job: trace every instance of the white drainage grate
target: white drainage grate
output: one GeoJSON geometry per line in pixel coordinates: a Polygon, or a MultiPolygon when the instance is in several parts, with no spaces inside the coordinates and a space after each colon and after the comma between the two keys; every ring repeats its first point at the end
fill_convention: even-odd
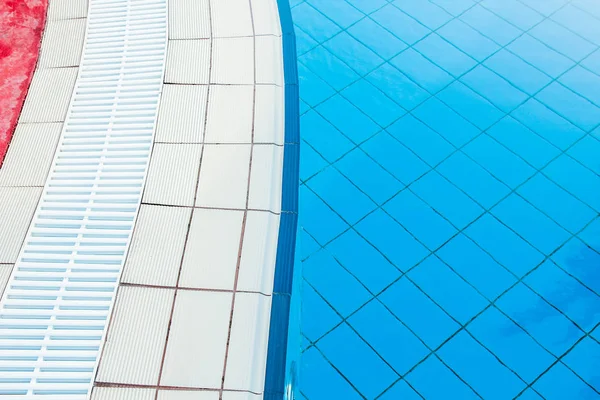
{"type": "Polygon", "coordinates": [[[139,206],[150,155],[164,70],[167,38],[167,0],[90,0],[86,37],[79,74],[57,152],[35,215],[0,305],[0,399],[85,399],[89,397],[115,295],[139,206]]]}

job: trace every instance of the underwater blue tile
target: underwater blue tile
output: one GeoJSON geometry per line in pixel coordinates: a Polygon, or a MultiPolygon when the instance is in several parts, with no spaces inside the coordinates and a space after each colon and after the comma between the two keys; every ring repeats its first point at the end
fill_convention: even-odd
{"type": "Polygon", "coordinates": [[[600,388],[600,344],[587,336],[579,343],[564,357],[563,362],[569,367],[586,382],[591,386],[595,388],[600,388]]]}
{"type": "Polygon", "coordinates": [[[307,103],[302,100],[300,100],[299,103],[299,114],[302,115],[304,114],[312,108],[307,104],[307,103]]]}
{"type": "Polygon", "coordinates": [[[340,398],[347,400],[363,400],[362,396],[358,394],[355,390],[331,365],[315,347],[309,349],[302,354],[301,361],[300,375],[302,384],[301,389],[303,393],[308,399],[313,400],[340,398]]]}
{"type": "Polygon", "coordinates": [[[381,393],[399,377],[347,324],[342,324],[337,328],[320,340],[317,345],[327,358],[345,377],[349,379],[360,393],[369,398],[374,398],[381,393]],[[344,346],[340,346],[339,343],[344,343],[344,346]],[[353,351],[346,351],[351,348],[353,351]]]}
{"type": "Polygon", "coordinates": [[[371,200],[337,170],[332,167],[328,167],[310,180],[307,184],[311,189],[343,218],[350,224],[354,224],[378,206],[371,200]]]}
{"type": "Polygon", "coordinates": [[[511,113],[511,115],[533,131],[547,140],[551,143],[563,150],[567,149],[570,145],[584,135],[585,133],[567,120],[560,116],[535,99],[531,99],[511,113]]]}
{"type": "Polygon", "coordinates": [[[494,307],[490,307],[469,324],[468,331],[490,351],[500,359],[504,364],[528,383],[532,382],[548,368],[556,359],[533,340],[531,336],[494,307]]]}
{"type": "Polygon", "coordinates": [[[590,335],[598,341],[600,341],[600,326],[598,326],[590,335]]]}
{"type": "Polygon", "coordinates": [[[292,15],[295,25],[299,26],[304,31],[314,39],[319,42],[322,42],[330,38],[342,30],[342,29],[306,2],[298,5],[291,10],[292,15]]]}
{"type": "MultiPolygon", "coordinates": [[[[311,344],[311,342],[304,336],[302,336],[301,341],[301,347],[303,353],[311,344]]],[[[301,398],[305,398],[303,395],[301,398]]]]}
{"type": "Polygon", "coordinates": [[[486,60],[483,64],[500,75],[521,90],[531,95],[535,94],[552,80],[552,78],[505,49],[504,48],[486,60]]]}
{"type": "Polygon", "coordinates": [[[510,188],[501,182],[463,153],[459,151],[440,164],[436,169],[441,174],[485,208],[491,207],[510,192],[510,188]]]}
{"type": "Polygon", "coordinates": [[[335,90],[324,81],[311,71],[303,64],[299,62],[298,65],[298,73],[300,98],[310,106],[313,106],[321,102],[336,93],[335,90]]]}
{"type": "Polygon", "coordinates": [[[440,308],[412,283],[407,278],[402,278],[379,296],[379,298],[392,312],[397,317],[407,326],[428,346],[433,349],[438,347],[449,337],[461,327],[454,321],[440,308]],[[427,314],[427,318],[422,317],[427,314]]]}
{"type": "Polygon", "coordinates": [[[416,84],[397,69],[386,63],[378,68],[367,76],[366,79],[402,107],[408,110],[412,109],[430,97],[430,94],[416,84]]]}
{"type": "Polygon", "coordinates": [[[535,96],[540,101],[556,112],[572,122],[583,130],[588,131],[596,127],[600,122],[600,108],[595,105],[588,100],[563,86],[557,82],[554,82],[535,96]]]}
{"type": "Polygon", "coordinates": [[[518,1],[514,0],[483,0],[480,4],[517,27],[523,30],[528,30],[544,19],[542,15],[518,1]]]}
{"type": "Polygon", "coordinates": [[[378,89],[371,84],[364,80],[360,80],[342,91],[342,95],[381,126],[384,127],[388,125],[406,112],[400,107],[378,89]]]}
{"type": "Polygon", "coordinates": [[[490,39],[486,37],[459,19],[454,19],[438,30],[437,33],[467,54],[480,62],[487,58],[499,49],[499,46],[490,39]]]}
{"type": "Polygon", "coordinates": [[[329,165],[329,163],[322,157],[309,145],[303,140],[300,153],[300,179],[303,181],[311,177],[329,165]]]}
{"type": "Polygon", "coordinates": [[[404,380],[400,380],[389,389],[380,397],[378,397],[378,400],[396,400],[400,399],[405,400],[422,400],[422,397],[413,390],[404,380]]]}
{"type": "Polygon", "coordinates": [[[379,126],[376,124],[366,115],[339,94],[318,105],[316,109],[322,116],[331,123],[347,137],[357,144],[362,142],[370,137],[380,130],[379,126]]]}
{"type": "Polygon", "coordinates": [[[552,16],[552,19],[565,26],[576,33],[599,46],[600,44],[600,26],[598,23],[598,19],[593,17],[592,15],[570,4],[560,10],[552,16]]]}
{"type": "Polygon", "coordinates": [[[308,258],[303,264],[303,276],[321,296],[344,318],[351,314],[372,298],[371,294],[360,284],[358,280],[342,267],[329,253],[324,250],[320,250],[308,258]]]}
{"type": "Polygon", "coordinates": [[[575,196],[597,211],[600,211],[600,193],[597,189],[600,185],[600,177],[568,156],[562,155],[554,161],[549,164],[543,171],[545,175],[575,196]]]}
{"type": "Polygon", "coordinates": [[[298,61],[305,65],[318,76],[324,80],[336,90],[340,90],[349,85],[353,82],[359,79],[359,75],[335,56],[323,46],[319,46],[298,57],[298,61]]]}
{"type": "Polygon", "coordinates": [[[559,149],[538,135],[510,116],[506,116],[487,131],[487,134],[521,157],[534,167],[539,169],[545,166],[560,153],[559,149]]]}
{"type": "Polygon", "coordinates": [[[354,144],[333,126],[314,111],[310,111],[300,118],[302,129],[302,135],[304,140],[308,143],[324,158],[329,162],[335,161],[354,147],[354,144]]]}
{"type": "Polygon", "coordinates": [[[489,303],[486,299],[479,294],[474,288],[470,286],[438,258],[433,255],[422,262],[415,268],[408,273],[409,278],[422,290],[428,294],[432,299],[450,315],[462,324],[466,323],[485,308],[489,303]]]}
{"type": "Polygon", "coordinates": [[[304,0],[290,0],[289,3],[290,3],[290,7],[292,8],[306,1],[304,0]]]}
{"type": "MultiPolygon", "coordinates": [[[[377,204],[381,204],[388,200],[401,190],[405,186],[368,156],[361,149],[355,149],[342,158],[336,163],[336,167],[363,192],[376,202],[377,204]]],[[[349,202],[354,202],[354,197],[348,197],[349,202]]],[[[352,207],[356,206],[352,203],[352,207]]]]}
{"type": "MultiPolygon", "coordinates": [[[[401,51],[407,48],[406,44],[391,33],[375,22],[370,18],[365,18],[349,28],[348,28],[347,32],[356,38],[384,59],[388,59],[399,53],[401,51]]],[[[366,2],[372,2],[369,0],[360,0],[366,2]]],[[[387,2],[382,0],[385,5],[387,2]]]]}
{"type": "Polygon", "coordinates": [[[440,135],[409,114],[407,114],[391,126],[387,128],[387,132],[396,138],[431,166],[435,166],[453,152],[456,149],[440,135]]]}
{"type": "Polygon", "coordinates": [[[444,137],[448,141],[457,147],[463,146],[481,131],[440,101],[434,98],[431,98],[413,111],[414,115],[444,137]]]}
{"type": "Polygon", "coordinates": [[[415,45],[414,48],[426,57],[451,74],[457,77],[463,74],[476,65],[476,61],[455,47],[435,33],[433,33],[415,45]]]}
{"type": "Polygon", "coordinates": [[[583,336],[583,332],[557,310],[547,303],[538,295],[524,285],[519,283],[496,301],[496,306],[506,314],[526,331],[541,345],[556,356],[562,355],[579,339],[583,336]]]}
{"type": "Polygon", "coordinates": [[[597,265],[600,265],[600,254],[595,251],[579,239],[574,237],[551,257],[554,262],[568,273],[575,277],[585,285],[591,289],[597,294],[600,294],[600,270],[597,265]]]}
{"type": "Polygon", "coordinates": [[[600,154],[600,141],[592,136],[586,136],[569,149],[567,153],[572,157],[593,171],[597,174],[600,174],[600,159],[597,154],[600,154]]]}
{"type": "Polygon", "coordinates": [[[567,399],[590,400],[596,400],[600,399],[600,395],[587,385],[576,375],[562,363],[557,363],[534,384],[534,388],[547,400],[562,400],[567,399]]]}
{"type": "Polygon", "coordinates": [[[525,34],[507,46],[507,49],[535,67],[554,78],[556,78],[574,65],[574,62],[563,55],[550,48],[538,40],[527,34],[525,34]]]}
{"type": "Polygon", "coordinates": [[[483,97],[472,90],[462,83],[456,81],[437,94],[438,99],[439,99],[476,126],[483,130],[487,129],[501,118],[503,114],[500,110],[483,97]]]}
{"type": "Polygon", "coordinates": [[[460,19],[474,28],[500,45],[505,46],[519,36],[522,32],[522,31],[498,16],[487,9],[477,4],[460,16],[460,19]]]}
{"type": "Polygon", "coordinates": [[[455,16],[457,16],[465,11],[474,5],[476,3],[472,0],[430,0],[434,3],[445,9],[446,11],[455,16]]]}
{"type": "Polygon", "coordinates": [[[540,263],[545,258],[542,254],[527,243],[488,213],[466,229],[465,234],[486,251],[499,263],[519,277],[524,275],[540,263]]]}
{"type": "MultiPolygon", "coordinates": [[[[594,0],[575,0],[571,3],[578,8],[588,13],[597,18],[600,18],[600,8],[598,7],[598,3],[594,0]]],[[[566,0],[562,1],[566,2],[566,0]]]]}
{"type": "Polygon", "coordinates": [[[435,250],[453,236],[458,231],[453,226],[440,215],[434,211],[431,207],[417,197],[409,190],[404,190],[387,203],[383,208],[399,222],[422,243],[426,245],[430,250],[435,250]]]}
{"type": "Polygon", "coordinates": [[[521,2],[532,8],[537,11],[541,14],[545,16],[549,16],[571,0],[521,0],[521,2]]]}
{"type": "Polygon", "coordinates": [[[401,71],[419,85],[431,93],[436,93],[451,82],[454,78],[444,70],[433,63],[426,58],[420,53],[411,48],[404,51],[389,62],[401,71]]]}
{"type": "Polygon", "coordinates": [[[597,46],[584,39],[558,24],[550,19],[547,19],[532,29],[529,34],[560,53],[576,61],[580,61],[595,50],[597,46]]]}
{"type": "Polygon", "coordinates": [[[559,80],[563,84],[575,92],[591,101],[597,105],[600,104],[600,76],[589,71],[579,66],[576,66],[563,75],[559,80]]]}
{"type": "Polygon", "coordinates": [[[539,250],[548,255],[553,252],[568,239],[571,235],[552,220],[540,212],[518,195],[513,193],[491,210],[492,214],[539,250]]]}
{"type": "Polygon", "coordinates": [[[296,47],[297,55],[301,55],[320,44],[297,26],[295,30],[296,43],[296,47]]]}
{"type": "Polygon", "coordinates": [[[424,25],[433,30],[437,29],[444,24],[451,20],[452,16],[442,8],[430,2],[415,2],[411,0],[396,0],[391,3],[424,25]]]}
{"type": "Polygon", "coordinates": [[[348,322],[369,345],[387,362],[391,365],[394,370],[400,374],[404,374],[429,354],[427,347],[405,326],[378,301],[371,301],[349,318],[348,322]]]}
{"type": "Polygon", "coordinates": [[[504,112],[509,112],[516,108],[528,98],[526,94],[492,71],[483,65],[479,65],[474,69],[463,76],[460,80],[476,92],[483,96],[489,101],[504,112]]]}
{"type": "Polygon", "coordinates": [[[516,282],[516,278],[480,248],[470,239],[461,233],[451,240],[439,250],[435,254],[450,266],[450,267],[490,300],[494,300],[507,289],[516,282]],[[468,258],[464,256],[468,254],[468,258]]]}
{"type": "Polygon", "coordinates": [[[432,171],[411,185],[410,189],[447,219],[459,229],[463,228],[484,212],[484,210],[455,186],[436,172],[432,171]]]}
{"type": "Polygon", "coordinates": [[[486,169],[497,178],[504,183],[514,189],[535,173],[535,170],[519,157],[486,134],[478,137],[464,147],[463,151],[470,157],[486,169]]]}
{"type": "Polygon", "coordinates": [[[533,389],[529,388],[521,395],[517,398],[520,400],[546,400],[542,397],[536,392],[533,389]]]}
{"type": "Polygon", "coordinates": [[[557,266],[550,260],[547,261],[525,278],[525,283],[529,286],[547,301],[566,315],[587,332],[591,331],[600,321],[600,297],[581,284],[578,280],[569,275],[557,266]]]}
{"type": "MultiPolygon", "coordinates": [[[[450,398],[465,400],[476,399],[480,398],[463,382],[435,356],[431,355],[405,378],[426,400],[446,400],[450,398]]],[[[400,396],[395,399],[402,399],[400,396]]]]}
{"type": "Polygon", "coordinates": [[[345,0],[364,13],[368,14],[389,3],[385,0],[345,0]]]}
{"type": "Polygon", "coordinates": [[[326,248],[333,256],[369,290],[374,294],[378,293],[400,276],[400,271],[395,267],[374,247],[361,237],[353,230],[349,230],[330,243],[326,248]]]}
{"type": "Polygon", "coordinates": [[[388,215],[381,210],[377,210],[356,225],[355,229],[374,246],[401,271],[405,271],[412,267],[428,255],[428,250],[414,239],[410,234],[388,215]]]}
{"type": "Polygon", "coordinates": [[[382,8],[370,15],[370,17],[382,26],[391,32],[400,39],[410,45],[411,45],[420,40],[431,31],[430,30],[397,8],[390,4],[382,8]]]}
{"type": "Polygon", "coordinates": [[[312,0],[307,0],[311,5],[337,24],[343,28],[346,28],[362,18],[364,14],[344,1],[312,0]]]}
{"type": "Polygon", "coordinates": [[[583,228],[586,224],[594,218],[596,214],[593,210],[547,178],[541,174],[537,174],[517,190],[518,193],[540,210],[546,214],[563,227],[573,233],[577,232],[583,228]]]}
{"type": "Polygon", "coordinates": [[[373,51],[344,31],[323,44],[323,46],[349,66],[360,75],[365,75],[372,71],[385,61],[373,51]]]}
{"type": "Polygon", "coordinates": [[[300,253],[301,260],[305,260],[309,256],[321,248],[321,247],[304,229],[300,229],[299,232],[300,237],[298,239],[296,243],[297,251],[301,252],[300,253]]]}
{"type": "Polygon", "coordinates": [[[437,353],[440,358],[463,379],[483,398],[487,400],[502,400],[515,397],[525,386],[524,382],[519,379],[516,375],[503,365],[487,350],[478,343],[465,331],[461,331],[444,345],[437,353]]]}
{"type": "Polygon", "coordinates": [[[600,253],[600,218],[597,218],[592,222],[581,232],[577,235],[590,247],[600,253]]]}
{"type": "Polygon", "coordinates": [[[374,137],[363,144],[361,148],[389,172],[402,182],[407,185],[417,179],[431,168],[424,162],[399,142],[393,138],[386,132],[381,132],[374,137]]]}
{"type": "Polygon", "coordinates": [[[322,246],[337,236],[349,227],[345,222],[311,191],[305,186],[300,187],[299,215],[302,215],[301,220],[301,226],[322,246]]]}
{"type": "Polygon", "coordinates": [[[597,50],[580,63],[580,65],[584,66],[584,67],[589,69],[597,74],[600,74],[600,50],[597,50]]]}
{"type": "Polygon", "coordinates": [[[312,287],[303,281],[301,308],[302,306],[302,315],[306,316],[302,322],[302,334],[309,340],[314,342],[337,325],[342,321],[341,317],[334,311],[312,287]]]}

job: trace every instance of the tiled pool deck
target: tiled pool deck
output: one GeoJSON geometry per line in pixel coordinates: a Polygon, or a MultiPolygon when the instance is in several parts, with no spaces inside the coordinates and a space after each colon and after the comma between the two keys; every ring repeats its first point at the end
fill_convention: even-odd
{"type": "Polygon", "coordinates": [[[600,2],[593,0],[393,0],[292,0],[292,13],[296,27],[301,105],[301,173],[300,222],[304,281],[302,329],[304,337],[300,389],[305,399],[532,399],[600,399],[600,174],[600,2]]]}

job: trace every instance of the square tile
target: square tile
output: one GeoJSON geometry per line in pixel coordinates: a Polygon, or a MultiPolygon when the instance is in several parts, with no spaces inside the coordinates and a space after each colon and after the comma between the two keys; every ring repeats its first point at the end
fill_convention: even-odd
{"type": "Polygon", "coordinates": [[[209,39],[195,39],[193,40],[171,40],[168,45],[167,52],[164,83],[181,84],[208,84],[211,65],[211,44],[209,39]]]}
{"type": "Polygon", "coordinates": [[[528,97],[525,93],[518,89],[509,82],[483,65],[479,65],[474,69],[461,78],[461,81],[501,110],[506,113],[510,112],[524,102],[528,97]]]}
{"type": "Polygon", "coordinates": [[[205,123],[208,91],[208,86],[204,85],[180,85],[164,84],[163,89],[158,116],[155,139],[156,142],[178,143],[202,143],[204,136],[204,127],[205,123]]]}
{"type": "Polygon", "coordinates": [[[579,233],[578,237],[582,239],[585,243],[597,252],[600,252],[600,219],[597,218],[589,224],[583,231],[579,233]]]}
{"type": "Polygon", "coordinates": [[[424,293],[406,278],[402,278],[378,297],[388,309],[431,349],[437,348],[461,326],[452,319],[424,293]],[[427,318],[422,317],[427,314],[427,318]]]}
{"type": "Polygon", "coordinates": [[[211,21],[208,21],[211,26],[213,37],[241,37],[253,35],[253,27],[252,12],[250,8],[250,2],[242,0],[228,0],[228,1],[209,5],[211,21]],[[235,13],[230,12],[231,9],[236,9],[235,13]]]}
{"type": "Polygon", "coordinates": [[[61,20],[65,19],[86,18],[87,16],[88,4],[88,0],[78,0],[72,3],[67,0],[60,0],[52,2],[48,6],[48,14],[47,16],[48,20],[61,20]]]}
{"type": "Polygon", "coordinates": [[[252,167],[250,173],[250,177],[248,199],[248,207],[253,209],[266,210],[276,213],[281,213],[282,195],[282,180],[284,151],[283,146],[278,146],[269,144],[264,145],[255,144],[252,148],[252,167]]]}
{"type": "Polygon", "coordinates": [[[217,84],[254,84],[255,78],[255,70],[254,59],[255,55],[254,40],[252,37],[231,37],[227,38],[213,38],[210,74],[210,83],[217,84]]]}
{"type": "MultiPolygon", "coordinates": [[[[376,53],[382,58],[387,60],[397,54],[408,47],[404,42],[380,25],[376,23],[370,18],[365,18],[348,28],[347,32],[376,53]]],[[[358,0],[369,5],[373,5],[375,1],[367,0],[358,0]]],[[[388,3],[384,0],[380,0],[382,5],[388,3]]],[[[349,0],[351,2],[356,2],[357,0],[349,0]]]]}
{"type": "Polygon", "coordinates": [[[600,254],[589,247],[579,239],[575,237],[568,242],[551,257],[554,262],[568,273],[578,279],[585,285],[591,289],[597,294],[600,294],[600,272],[594,266],[600,262],[600,254]]]}
{"type": "Polygon", "coordinates": [[[414,390],[403,380],[400,380],[390,388],[383,393],[378,399],[383,400],[393,400],[397,399],[410,400],[420,400],[423,398],[414,390]]]}
{"type": "Polygon", "coordinates": [[[520,282],[497,301],[496,306],[527,332],[540,344],[547,350],[556,356],[560,356],[572,346],[584,333],[557,310],[520,282]]]}
{"type": "Polygon", "coordinates": [[[44,69],[40,68],[36,69],[31,80],[19,119],[19,123],[38,122],[62,122],[65,120],[78,72],[78,68],[73,67],[71,68],[54,68],[44,69]]]}
{"type": "Polygon", "coordinates": [[[168,13],[169,18],[168,23],[169,35],[169,39],[208,39],[211,37],[210,24],[210,8],[208,0],[195,1],[185,0],[174,0],[168,4],[169,8],[168,13]]]}
{"type": "Polygon", "coordinates": [[[543,260],[544,256],[534,248],[489,214],[485,215],[466,229],[465,234],[492,256],[496,261],[520,278],[536,266],[543,260]]]}
{"type": "Polygon", "coordinates": [[[40,46],[38,64],[40,68],[60,68],[77,66],[80,64],[86,28],[86,18],[72,18],[74,19],[56,20],[48,20],[44,29],[42,39],[42,43],[40,46]],[[65,36],[70,39],[65,41],[65,36]]]}
{"type": "Polygon", "coordinates": [[[376,10],[386,4],[387,4],[387,0],[348,0],[348,2],[361,11],[366,14],[368,14],[376,10]]]}
{"type": "Polygon", "coordinates": [[[254,100],[254,87],[247,85],[211,85],[208,94],[208,112],[206,116],[206,128],[205,143],[250,143],[252,140],[252,131],[254,100]],[[236,107],[233,111],[229,105],[235,103],[236,107]]]}
{"type": "Polygon", "coordinates": [[[310,146],[307,142],[303,141],[301,144],[300,159],[299,163],[300,165],[300,181],[306,181],[329,165],[329,163],[310,146]]]}
{"type": "Polygon", "coordinates": [[[254,144],[259,143],[283,145],[285,140],[285,133],[284,88],[273,85],[255,85],[254,102],[254,144]]]}
{"type": "Polygon", "coordinates": [[[574,62],[563,55],[553,50],[538,40],[527,34],[525,34],[507,46],[507,49],[530,64],[552,77],[556,78],[573,66],[574,62]]]}
{"type": "Polygon", "coordinates": [[[328,84],[311,71],[302,63],[298,61],[298,74],[300,98],[310,106],[314,106],[335,94],[335,90],[328,84]]]}
{"type": "Polygon", "coordinates": [[[497,51],[500,47],[490,39],[486,37],[459,19],[454,19],[438,30],[437,33],[445,39],[479,62],[483,61],[497,51]]]}
{"type": "Polygon", "coordinates": [[[327,358],[345,377],[351,381],[358,391],[369,398],[374,398],[381,393],[395,381],[399,377],[381,358],[378,354],[373,351],[348,325],[344,323],[320,340],[317,346],[327,358]],[[351,347],[352,352],[349,352],[345,346],[351,347]],[[339,343],[346,343],[344,346],[339,346],[339,343]]]}
{"type": "Polygon", "coordinates": [[[425,346],[417,337],[378,301],[375,300],[370,302],[349,318],[349,323],[364,340],[399,374],[405,374],[425,357],[429,354],[429,350],[425,346]]]}
{"type": "MultiPolygon", "coordinates": [[[[588,12],[584,11],[580,8],[573,5],[569,4],[556,13],[552,15],[552,19],[565,26],[579,35],[597,45],[600,45],[600,28],[597,23],[598,19],[596,18],[588,12]]],[[[596,7],[592,7],[593,10],[596,7]]]]}
{"type": "Polygon", "coordinates": [[[330,51],[322,46],[318,46],[299,57],[297,61],[301,62],[318,76],[324,80],[336,90],[341,90],[360,78],[360,76],[341,60],[330,51]]]}
{"type": "Polygon", "coordinates": [[[412,18],[398,8],[391,4],[386,5],[369,16],[382,26],[391,32],[396,36],[408,44],[412,45],[421,39],[431,31],[416,20],[412,18]]]}
{"type": "Polygon", "coordinates": [[[545,16],[549,16],[560,8],[568,2],[568,0],[522,0],[523,3],[531,8],[532,8],[540,13],[545,16]]]}
{"type": "Polygon", "coordinates": [[[36,209],[39,200],[42,193],[42,188],[32,187],[27,188],[23,187],[0,187],[0,219],[7,228],[0,230],[0,263],[14,264],[17,259],[36,209]]]}
{"type": "Polygon", "coordinates": [[[320,155],[329,162],[333,162],[341,157],[353,148],[354,144],[332,125],[316,112],[311,110],[301,117],[300,122],[302,126],[302,138],[312,146],[317,152],[320,155]]]}
{"type": "Polygon", "coordinates": [[[589,56],[584,60],[582,61],[580,65],[584,66],[584,67],[589,69],[597,74],[600,74],[600,50],[597,50],[589,56]]]}
{"type": "Polygon", "coordinates": [[[357,144],[362,142],[369,138],[381,129],[369,116],[367,116],[351,103],[343,97],[339,95],[335,95],[316,107],[317,112],[344,134],[348,138],[357,144]]]}
{"type": "Polygon", "coordinates": [[[371,118],[382,127],[386,127],[405,113],[405,110],[394,102],[382,92],[374,86],[365,80],[361,80],[340,92],[343,96],[371,118]]]}
{"type": "MultiPolygon", "coordinates": [[[[366,75],[384,62],[382,58],[366,46],[345,32],[342,32],[324,43],[323,46],[355,71],[362,76],[366,75]]],[[[338,4],[346,4],[341,2],[338,4]]]]}
{"type": "Polygon", "coordinates": [[[450,182],[433,170],[413,184],[410,189],[459,229],[462,229],[469,224],[485,211],[482,208],[450,182]]]}
{"type": "Polygon", "coordinates": [[[600,368],[600,343],[588,337],[586,337],[571,351],[564,357],[563,362],[582,378],[583,380],[594,388],[597,388],[600,368]]]}
{"type": "Polygon", "coordinates": [[[156,390],[148,388],[134,388],[112,387],[104,387],[94,386],[91,395],[91,400],[152,400],[155,398],[156,390]]]}
{"type": "Polygon", "coordinates": [[[530,95],[533,95],[549,83],[552,79],[551,77],[529,64],[519,57],[503,48],[493,55],[482,64],[487,67],[511,83],[519,89],[530,95]]]}
{"type": "Polygon", "coordinates": [[[432,94],[437,92],[449,84],[454,78],[443,69],[430,61],[420,53],[411,48],[404,51],[389,62],[401,71],[412,80],[432,94]]]}
{"type": "Polygon", "coordinates": [[[548,368],[556,359],[533,340],[531,336],[494,307],[490,307],[467,326],[468,331],[508,367],[528,383],[532,382],[548,368]]]}
{"type": "Polygon", "coordinates": [[[299,215],[301,215],[301,224],[306,230],[320,245],[324,245],[340,234],[350,226],[345,222],[330,208],[309,189],[305,186],[300,187],[299,204],[299,215]]]}
{"type": "Polygon", "coordinates": [[[464,400],[479,399],[479,398],[468,385],[463,382],[457,375],[440,361],[437,357],[433,355],[429,357],[405,378],[424,398],[434,400],[446,400],[450,394],[464,400]]]}
{"type": "Polygon", "coordinates": [[[564,85],[583,97],[592,102],[596,105],[600,105],[600,94],[597,92],[600,91],[600,76],[586,69],[579,66],[576,66],[563,75],[559,80],[564,85]]]}
{"type": "Polygon", "coordinates": [[[325,250],[321,250],[308,258],[303,264],[303,275],[306,280],[333,308],[338,313],[344,318],[353,313],[373,297],[358,280],[345,269],[325,250]],[[331,284],[335,281],[335,285],[331,284]]]}
{"type": "MultiPolygon", "coordinates": [[[[157,400],[219,400],[219,391],[209,391],[165,390],[159,390],[157,400]]],[[[228,392],[223,392],[223,400],[256,400],[255,398],[246,396],[246,393],[228,392]],[[233,397],[230,393],[234,393],[233,397]]],[[[154,399],[155,390],[151,389],[152,392],[151,399],[154,399]]]]}
{"type": "Polygon", "coordinates": [[[580,61],[596,49],[595,45],[575,34],[571,31],[560,25],[550,19],[546,19],[531,30],[529,34],[536,38],[551,48],[575,61],[580,61]]]}
{"type": "Polygon", "coordinates": [[[494,300],[507,289],[516,282],[516,277],[507,270],[498,264],[490,255],[485,252],[466,236],[461,233],[452,239],[440,249],[435,254],[482,294],[490,300],[494,300]],[[465,257],[466,253],[470,256],[465,257]]]}
{"type": "Polygon", "coordinates": [[[525,383],[518,378],[515,374],[499,362],[497,358],[473,339],[467,332],[461,331],[444,345],[438,352],[438,356],[459,376],[467,382],[483,399],[500,399],[513,398],[525,387],[525,383]]]}
{"type": "Polygon", "coordinates": [[[474,5],[475,2],[472,0],[432,0],[432,2],[438,5],[443,8],[452,15],[456,16],[462,13],[474,5]]]}
{"type": "Polygon", "coordinates": [[[314,48],[320,44],[306,33],[298,26],[295,26],[296,48],[297,55],[299,56],[314,48]]]}
{"type": "Polygon", "coordinates": [[[533,389],[530,388],[525,391],[519,397],[520,400],[544,400],[544,398],[540,395],[533,389]]]}
{"type": "Polygon", "coordinates": [[[511,42],[520,35],[522,31],[499,16],[478,4],[469,9],[460,16],[460,20],[468,24],[500,45],[505,46],[511,42]]]}
{"type": "Polygon", "coordinates": [[[405,230],[387,214],[380,210],[376,210],[356,226],[356,230],[364,237],[375,247],[381,251],[383,255],[399,269],[404,272],[412,267],[428,255],[428,251],[424,246],[419,243],[405,230]]]}
{"type": "Polygon", "coordinates": [[[589,386],[576,375],[561,362],[555,365],[535,383],[534,388],[548,400],[561,400],[567,398],[579,398],[583,399],[588,398],[593,399],[598,398],[598,394],[589,386]]]}
{"type": "Polygon", "coordinates": [[[452,19],[452,16],[441,7],[429,2],[417,3],[410,0],[395,0],[392,4],[409,15],[422,24],[433,30],[437,29],[452,19]]]}
{"type": "Polygon", "coordinates": [[[304,281],[302,289],[302,298],[301,305],[303,318],[301,324],[302,334],[311,341],[315,341],[319,339],[325,334],[331,330],[343,320],[333,309],[311,286],[304,281]]]}
{"type": "Polygon", "coordinates": [[[282,37],[269,35],[267,36],[257,36],[254,38],[255,42],[255,61],[256,77],[255,79],[257,84],[266,84],[283,86],[284,82],[284,76],[282,37]]]}
{"type": "Polygon", "coordinates": [[[539,93],[536,98],[558,114],[564,117],[585,131],[589,131],[596,127],[600,118],[600,108],[583,97],[568,89],[555,81],[539,93]]]}
{"type": "Polygon", "coordinates": [[[596,174],[575,161],[570,157],[566,155],[562,155],[547,166],[543,171],[544,175],[551,179],[560,186],[591,207],[596,211],[600,210],[600,197],[595,189],[600,185],[600,177],[596,174]],[[577,176],[577,180],[572,178],[577,176]]]}
{"type": "Polygon", "coordinates": [[[430,206],[414,195],[409,189],[403,191],[396,196],[383,207],[386,211],[408,231],[431,250],[435,250],[453,236],[458,231],[454,227],[439,214],[433,210],[430,206]]]}
{"type": "Polygon", "coordinates": [[[330,38],[342,30],[342,29],[320,12],[313,8],[308,2],[304,2],[292,8],[292,16],[294,23],[319,43],[323,42],[330,38]]]}
{"type": "Polygon", "coordinates": [[[477,62],[435,33],[433,33],[415,45],[414,48],[426,57],[451,74],[456,77],[460,76],[475,66],[477,62]]]}
{"type": "Polygon", "coordinates": [[[362,18],[364,14],[346,2],[332,2],[325,0],[308,0],[308,3],[314,7],[328,18],[343,28],[346,28],[362,18]]]}
{"type": "Polygon", "coordinates": [[[431,96],[430,95],[397,69],[386,63],[368,75],[366,78],[369,82],[378,88],[390,98],[405,109],[410,110],[414,108],[431,96]]]}
{"type": "Polygon", "coordinates": [[[516,0],[485,0],[481,2],[484,7],[495,13],[517,27],[523,30],[528,30],[538,23],[543,20],[543,16],[537,12],[521,3],[516,0]]]}

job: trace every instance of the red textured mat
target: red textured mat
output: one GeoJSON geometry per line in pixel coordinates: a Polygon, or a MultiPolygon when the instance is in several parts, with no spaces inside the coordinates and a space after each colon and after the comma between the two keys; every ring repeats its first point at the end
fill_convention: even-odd
{"type": "Polygon", "coordinates": [[[41,37],[45,23],[48,0],[0,0],[0,167],[3,161],[15,128],[35,67],[41,43],[41,37]]]}

